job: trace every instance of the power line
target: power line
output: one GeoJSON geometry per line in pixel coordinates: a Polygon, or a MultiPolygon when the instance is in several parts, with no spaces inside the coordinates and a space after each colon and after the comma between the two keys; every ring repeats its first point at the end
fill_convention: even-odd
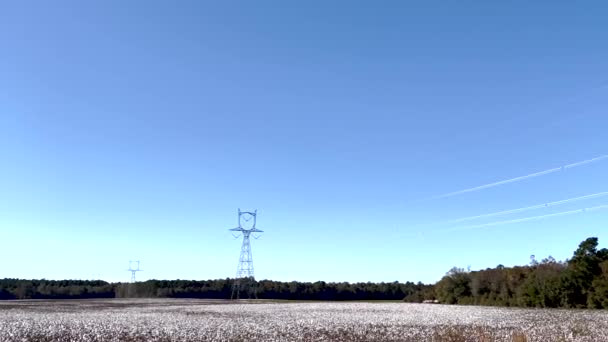
{"type": "Polygon", "coordinates": [[[608,191],[594,194],[588,195],[572,198],[541,204],[534,205],[515,209],[507,210],[491,213],[479,215],[460,218],[444,221],[440,223],[444,224],[451,224],[461,222],[474,220],[483,218],[487,218],[522,212],[537,209],[545,208],[574,202],[584,200],[606,196],[608,195],[608,191]]]}
{"type": "Polygon", "coordinates": [[[603,155],[598,157],[566,165],[545,170],[522,176],[504,180],[487,184],[466,189],[448,193],[443,194],[431,197],[430,199],[438,199],[445,198],[482,190],[502,185],[516,182],[531,178],[553,173],[580,166],[603,160],[608,158],[608,155],[603,155]]]}
{"type": "Polygon", "coordinates": [[[456,227],[448,229],[441,230],[440,232],[449,232],[467,230],[477,229],[485,227],[517,223],[553,217],[576,214],[605,209],[608,209],[608,204],[602,205],[593,207],[573,210],[543,215],[536,216],[517,219],[507,220],[489,223],[484,224],[472,225],[456,227]]]}

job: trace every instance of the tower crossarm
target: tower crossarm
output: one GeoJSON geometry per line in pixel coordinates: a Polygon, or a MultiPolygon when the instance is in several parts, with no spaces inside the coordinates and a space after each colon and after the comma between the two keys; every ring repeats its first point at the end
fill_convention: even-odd
{"type": "Polygon", "coordinates": [[[247,232],[263,232],[265,231],[255,228],[249,229],[245,229],[240,227],[236,227],[236,228],[229,229],[229,231],[247,232]]]}

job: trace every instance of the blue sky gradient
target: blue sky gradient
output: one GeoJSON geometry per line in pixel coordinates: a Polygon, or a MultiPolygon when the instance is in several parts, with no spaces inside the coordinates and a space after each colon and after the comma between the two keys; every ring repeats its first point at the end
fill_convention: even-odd
{"type": "MultiPolygon", "coordinates": [[[[443,199],[435,196],[542,171],[608,154],[608,23],[606,2],[512,1],[406,2],[312,1],[289,3],[281,1],[169,2],[165,1],[35,2],[24,1],[0,4],[0,8],[0,277],[129,281],[128,260],[142,260],[140,279],[202,279],[234,277],[240,245],[227,230],[235,226],[237,208],[259,211],[258,226],[266,232],[252,244],[257,279],[316,281],[436,281],[453,266],[480,268],[528,263],[530,254],[566,259],[583,239],[596,235],[606,247],[607,210],[459,231],[436,222],[546,203],[607,191],[608,160],[443,199]]],[[[477,224],[535,216],[608,204],[608,197],[597,198],[471,222],[477,224]]]]}

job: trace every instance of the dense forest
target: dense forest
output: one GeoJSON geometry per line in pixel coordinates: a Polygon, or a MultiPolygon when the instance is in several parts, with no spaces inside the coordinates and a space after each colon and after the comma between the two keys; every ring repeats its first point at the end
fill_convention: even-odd
{"type": "MultiPolygon", "coordinates": [[[[149,280],[144,282],[130,283],[109,283],[102,281],[65,280],[61,281],[35,280],[3,279],[0,283],[0,299],[68,299],[91,298],[200,298],[229,299],[232,291],[232,279],[225,279],[201,281],[181,280],[149,280]]],[[[422,300],[422,294],[426,293],[428,298],[433,298],[433,286],[420,283],[416,284],[411,282],[403,283],[394,282],[388,283],[328,283],[320,281],[312,283],[300,282],[280,282],[268,280],[257,281],[257,298],[263,299],[316,300],[401,300],[405,298],[409,301],[418,302],[422,300]]],[[[247,298],[247,293],[241,293],[241,298],[247,298]]]]}
{"type": "Polygon", "coordinates": [[[9,279],[0,279],[0,300],[13,299],[65,299],[88,298],[111,298],[115,297],[115,285],[102,281],[62,280],[31,280],[9,279]]]}
{"type": "MultiPolygon", "coordinates": [[[[267,280],[257,281],[257,298],[262,299],[310,300],[401,300],[407,297],[412,301],[421,301],[417,296],[425,290],[432,296],[432,285],[416,284],[410,282],[404,283],[393,282],[389,283],[328,283],[320,281],[312,283],[306,282],[282,282],[267,280]]],[[[176,280],[166,281],[152,280],[135,284],[122,284],[116,288],[116,297],[161,297],[184,298],[230,298],[232,287],[232,279],[223,280],[197,281],[176,280]]],[[[241,293],[240,298],[248,298],[247,293],[241,293]]]]}
{"type": "MultiPolygon", "coordinates": [[[[436,299],[445,304],[463,304],[534,307],[595,308],[608,308],[608,249],[598,249],[598,238],[589,238],[579,244],[571,259],[561,262],[550,257],[537,261],[534,257],[527,266],[505,267],[501,265],[480,271],[467,271],[455,267],[433,286],[413,282],[369,283],[283,282],[267,280],[257,281],[257,297],[261,299],[310,300],[404,300],[408,302],[419,302],[430,299],[436,299]]],[[[65,299],[88,298],[129,298],[134,297],[157,298],[205,298],[230,299],[232,279],[223,279],[202,281],[180,280],[152,280],[134,283],[109,283],[101,281],[61,280],[63,281],[4,279],[0,281],[0,299],[65,299]]],[[[243,292],[240,298],[248,298],[243,292]]]]}
{"type": "Polygon", "coordinates": [[[608,308],[608,249],[598,249],[598,239],[594,237],[581,242],[569,260],[561,262],[549,257],[538,261],[533,257],[529,266],[505,267],[499,265],[495,268],[472,272],[468,272],[463,269],[453,268],[435,285],[435,294],[440,303],[509,306],[567,308],[608,308]]]}

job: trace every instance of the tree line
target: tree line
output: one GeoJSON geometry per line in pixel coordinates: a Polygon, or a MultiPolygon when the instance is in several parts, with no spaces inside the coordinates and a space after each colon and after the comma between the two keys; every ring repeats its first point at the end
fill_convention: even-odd
{"type": "Polygon", "coordinates": [[[550,256],[539,261],[532,257],[529,265],[524,266],[506,267],[499,265],[495,268],[469,272],[461,268],[452,268],[434,287],[435,296],[441,303],[452,304],[463,304],[552,308],[608,308],[608,248],[598,249],[598,239],[594,236],[581,242],[569,260],[563,261],[557,261],[550,256]]]}
{"type": "MultiPolygon", "coordinates": [[[[0,299],[75,299],[98,298],[186,298],[231,299],[233,279],[225,279],[198,281],[188,280],[151,280],[134,283],[110,283],[103,281],[65,280],[58,281],[50,280],[36,280],[4,279],[0,280],[0,299]]],[[[283,282],[268,280],[254,281],[257,286],[257,299],[313,300],[404,300],[418,302],[423,300],[423,293],[430,299],[433,295],[433,286],[414,282],[365,283],[327,283],[322,281],[314,282],[283,282]]],[[[240,298],[248,298],[248,294],[242,292],[240,298]]]]}
{"type": "MultiPolygon", "coordinates": [[[[551,257],[537,261],[534,257],[529,265],[509,267],[499,266],[478,271],[469,271],[454,267],[440,281],[432,285],[409,282],[367,283],[327,282],[283,282],[268,280],[254,281],[257,288],[257,299],[309,300],[403,300],[409,302],[421,302],[425,300],[437,300],[441,303],[448,304],[567,308],[608,308],[608,249],[598,249],[598,238],[592,237],[581,242],[571,258],[565,261],[557,261],[551,257]]],[[[95,298],[191,298],[230,299],[232,292],[232,279],[223,279],[199,281],[187,280],[151,280],[134,283],[109,283],[104,281],[64,280],[36,280],[0,279],[0,299],[72,299],[95,298]]],[[[247,293],[241,293],[241,298],[248,298],[247,293]]]]}
{"type": "Polygon", "coordinates": [[[111,284],[107,282],[99,280],[92,281],[76,280],[32,280],[12,279],[0,279],[0,300],[17,299],[69,299],[92,298],[114,298],[116,284],[111,284]]]}

